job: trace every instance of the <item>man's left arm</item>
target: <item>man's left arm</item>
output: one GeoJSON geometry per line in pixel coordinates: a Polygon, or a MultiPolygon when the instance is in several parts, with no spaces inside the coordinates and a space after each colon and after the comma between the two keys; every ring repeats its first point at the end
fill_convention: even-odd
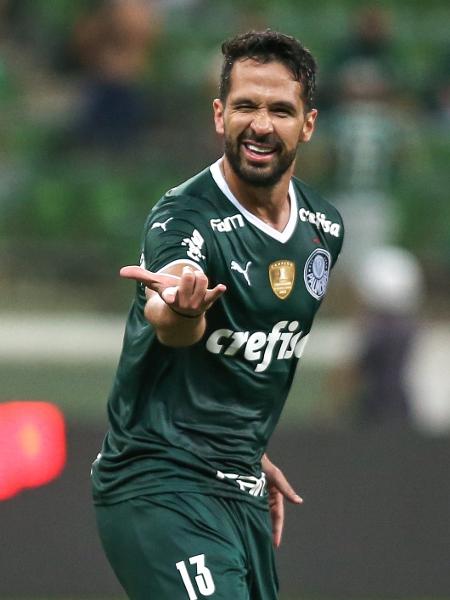
{"type": "Polygon", "coordinates": [[[282,537],[284,522],[285,511],[284,506],[284,500],[286,498],[290,502],[294,504],[302,504],[303,500],[294,490],[287,480],[282,471],[270,461],[266,454],[264,454],[261,461],[262,468],[266,475],[268,484],[269,498],[269,505],[272,524],[273,542],[276,549],[280,546],[282,537]]]}

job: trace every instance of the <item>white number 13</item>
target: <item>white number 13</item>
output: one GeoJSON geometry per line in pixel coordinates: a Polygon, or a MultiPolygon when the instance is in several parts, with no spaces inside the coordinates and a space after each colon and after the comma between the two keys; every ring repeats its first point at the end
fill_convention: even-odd
{"type": "MultiPolygon", "coordinates": [[[[205,554],[201,554],[189,558],[189,564],[197,566],[197,574],[195,577],[195,581],[199,593],[203,596],[211,596],[215,591],[215,586],[211,572],[205,565],[205,554]]],[[[179,571],[189,596],[189,600],[198,600],[198,598],[184,560],[176,563],[176,567],[179,571]]]]}

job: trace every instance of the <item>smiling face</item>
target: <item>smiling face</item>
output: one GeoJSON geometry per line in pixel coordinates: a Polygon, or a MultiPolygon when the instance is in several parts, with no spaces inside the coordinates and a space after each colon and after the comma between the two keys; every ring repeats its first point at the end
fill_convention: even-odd
{"type": "Polygon", "coordinates": [[[244,182],[256,187],[269,187],[275,185],[287,171],[292,176],[298,143],[310,141],[317,113],[315,109],[305,114],[301,93],[301,84],[294,79],[290,71],[280,62],[261,63],[253,59],[244,59],[236,62],[232,69],[230,90],[225,102],[216,99],[213,104],[216,132],[224,137],[225,157],[235,174],[244,182]]]}

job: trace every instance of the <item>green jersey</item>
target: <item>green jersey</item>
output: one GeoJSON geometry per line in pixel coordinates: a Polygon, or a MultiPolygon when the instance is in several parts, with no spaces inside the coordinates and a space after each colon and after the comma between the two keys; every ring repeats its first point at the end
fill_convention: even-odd
{"type": "Polygon", "coordinates": [[[171,491],[199,492],[260,502],[265,496],[265,479],[261,469],[261,459],[282,410],[315,315],[325,294],[330,272],[342,247],[343,227],[338,211],[295,177],[289,185],[290,219],[281,233],[245,209],[233,195],[222,175],[218,162],[185,183],[171,190],[154,206],[145,225],[141,265],[154,272],[178,263],[188,263],[206,272],[210,288],[221,282],[228,288],[208,312],[206,332],[200,342],[185,348],[168,347],[159,342],[153,328],[144,318],[145,290],[139,283],[128,319],[121,358],[108,404],[110,427],[92,473],[95,503],[117,502],[134,496],[171,491]]]}

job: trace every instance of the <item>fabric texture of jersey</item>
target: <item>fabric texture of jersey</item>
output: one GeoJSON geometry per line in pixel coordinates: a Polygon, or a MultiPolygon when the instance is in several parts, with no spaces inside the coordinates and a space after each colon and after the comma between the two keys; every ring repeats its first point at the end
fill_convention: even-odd
{"type": "Polygon", "coordinates": [[[187,348],[172,348],[159,343],[152,327],[144,318],[145,292],[141,284],[136,285],[136,296],[129,314],[120,361],[108,404],[110,427],[92,472],[94,501],[102,505],[141,495],[174,491],[197,492],[234,497],[265,505],[265,483],[260,460],[279,418],[315,315],[325,294],[331,269],[341,249],[343,238],[343,225],[338,211],[297,178],[293,178],[289,188],[291,215],[283,233],[273,229],[243,208],[229,189],[222,175],[219,161],[187,182],[171,190],[157,203],[146,221],[142,249],[141,265],[153,272],[179,262],[186,262],[207,273],[210,288],[221,282],[227,286],[227,291],[208,312],[206,333],[199,342],[187,348]]]}

